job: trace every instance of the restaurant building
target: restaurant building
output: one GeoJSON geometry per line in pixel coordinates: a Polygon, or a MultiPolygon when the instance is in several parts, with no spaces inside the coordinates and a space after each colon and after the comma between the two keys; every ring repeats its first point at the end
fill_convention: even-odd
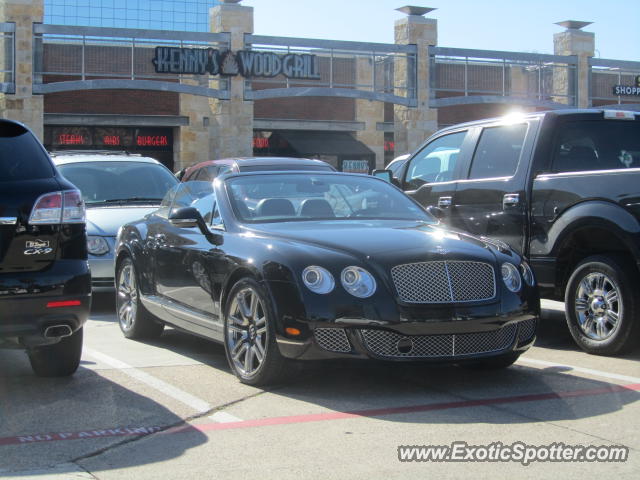
{"type": "Polygon", "coordinates": [[[208,159],[234,156],[275,155],[320,158],[345,171],[364,172],[384,165],[395,156],[412,150],[441,126],[506,113],[516,108],[523,111],[607,105],[611,108],[640,109],[640,63],[595,58],[595,34],[583,30],[589,22],[559,21],[553,55],[451,48],[437,45],[437,20],[426,17],[432,9],[406,6],[400,9],[406,16],[394,23],[395,42],[390,44],[263,36],[253,32],[253,9],[233,0],[218,2],[169,0],[169,13],[149,7],[150,2],[124,2],[124,10],[113,0],[113,12],[85,8],[80,0],[69,9],[66,0],[3,0],[0,4],[0,115],[27,123],[51,150],[68,149],[123,150],[155,157],[174,170],[208,159]]]}

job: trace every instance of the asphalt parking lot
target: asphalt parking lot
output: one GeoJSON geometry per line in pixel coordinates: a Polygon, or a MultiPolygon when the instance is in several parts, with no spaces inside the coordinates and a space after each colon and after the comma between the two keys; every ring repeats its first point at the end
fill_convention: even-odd
{"type": "Polygon", "coordinates": [[[640,352],[616,358],[590,356],[576,349],[565,326],[560,303],[544,302],[543,320],[536,345],[509,370],[484,372],[450,366],[345,362],[311,364],[286,384],[266,391],[242,385],[229,372],[222,346],[168,329],[158,341],[143,343],[124,339],[119,331],[110,296],[98,295],[85,334],[85,347],[81,369],[69,379],[44,379],[33,376],[25,353],[0,349],[0,478],[87,478],[91,479],[154,478],[453,478],[472,475],[481,478],[578,477],[636,478],[640,467],[640,352]],[[525,467],[519,462],[399,462],[398,446],[445,445],[461,441],[476,445],[524,443],[528,445],[625,445],[630,451],[626,462],[593,463],[535,462],[525,467]]]}

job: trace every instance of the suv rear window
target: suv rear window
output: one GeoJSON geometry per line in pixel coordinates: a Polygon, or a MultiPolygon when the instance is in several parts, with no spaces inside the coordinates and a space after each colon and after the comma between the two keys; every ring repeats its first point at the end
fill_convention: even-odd
{"type": "Polygon", "coordinates": [[[11,122],[0,121],[0,181],[50,178],[54,176],[54,169],[51,163],[36,137],[22,126],[11,122]]]}
{"type": "Polygon", "coordinates": [[[568,122],[564,124],[554,148],[552,169],[556,172],[570,172],[635,168],[640,168],[640,121],[605,120],[603,121],[578,121],[568,122]]]}

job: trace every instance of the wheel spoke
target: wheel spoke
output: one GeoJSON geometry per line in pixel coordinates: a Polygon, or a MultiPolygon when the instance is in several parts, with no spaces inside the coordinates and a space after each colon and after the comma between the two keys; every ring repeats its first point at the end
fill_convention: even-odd
{"type": "Polygon", "coordinates": [[[244,362],[244,367],[245,373],[250,373],[252,370],[254,353],[255,353],[253,348],[248,348],[245,355],[244,362]]]}
{"type": "Polygon", "coordinates": [[[593,294],[593,288],[592,288],[590,280],[587,278],[581,279],[580,286],[586,295],[590,295],[593,294]]]}
{"type": "Polygon", "coordinates": [[[595,322],[595,330],[597,335],[601,338],[605,338],[606,336],[606,328],[603,320],[598,320],[600,321],[595,322]]]}
{"type": "Polygon", "coordinates": [[[248,348],[247,342],[241,341],[237,343],[233,349],[231,356],[235,362],[239,362],[239,358],[248,348]]]}
{"type": "Polygon", "coordinates": [[[618,302],[618,294],[617,290],[613,289],[612,290],[608,292],[605,296],[605,300],[609,306],[614,303],[618,302]]]}
{"type": "Polygon", "coordinates": [[[619,320],[619,316],[617,312],[610,310],[609,309],[606,313],[606,318],[609,323],[613,326],[617,324],[619,320]]]}
{"type": "Polygon", "coordinates": [[[593,330],[593,327],[594,321],[592,317],[587,315],[588,316],[585,316],[584,322],[582,325],[583,329],[586,333],[591,334],[593,330]]]}
{"type": "Polygon", "coordinates": [[[265,351],[263,346],[260,342],[261,339],[257,339],[260,340],[256,342],[255,346],[256,356],[261,364],[263,360],[265,355],[265,351]]]}
{"type": "Polygon", "coordinates": [[[259,305],[258,297],[254,291],[251,291],[250,312],[251,317],[254,321],[258,315],[258,311],[259,305]]]}
{"type": "Polygon", "coordinates": [[[604,275],[600,274],[596,276],[595,283],[595,288],[601,291],[604,290],[604,286],[607,279],[604,275]]]}
{"type": "Polygon", "coordinates": [[[246,294],[244,290],[238,294],[236,298],[239,311],[244,320],[249,320],[251,313],[246,301],[246,294]]]}
{"type": "Polygon", "coordinates": [[[118,312],[119,318],[124,319],[127,312],[129,308],[129,304],[127,302],[123,302],[118,312]]]}
{"type": "Polygon", "coordinates": [[[234,325],[228,325],[227,327],[229,331],[237,334],[244,335],[246,332],[246,330],[241,327],[234,325]]]}
{"type": "Polygon", "coordinates": [[[583,312],[587,311],[589,307],[587,299],[583,298],[577,298],[575,302],[575,307],[577,311],[583,312]]]}

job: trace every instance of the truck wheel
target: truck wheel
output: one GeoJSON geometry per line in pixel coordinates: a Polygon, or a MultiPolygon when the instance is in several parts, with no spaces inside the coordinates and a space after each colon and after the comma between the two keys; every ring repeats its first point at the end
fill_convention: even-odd
{"type": "Polygon", "coordinates": [[[27,351],[28,356],[33,370],[36,375],[43,377],[62,377],[72,375],[77,369],[80,363],[83,340],[83,329],[80,328],[70,336],[62,338],[58,343],[33,348],[27,351]]]}
{"type": "Polygon", "coordinates": [[[281,355],[275,339],[274,317],[270,302],[262,287],[254,279],[246,277],[240,280],[231,289],[225,310],[224,325],[225,350],[227,359],[232,371],[242,383],[257,386],[267,385],[281,381],[290,362],[281,355]]]}
{"type": "Polygon", "coordinates": [[[140,296],[134,264],[130,257],[125,257],[118,265],[116,276],[117,281],[116,288],[116,307],[120,328],[126,338],[133,339],[151,339],[159,337],[162,333],[164,328],[164,324],[159,322],[153,315],[149,313],[141,303],[140,296]]]}
{"type": "Polygon", "coordinates": [[[640,323],[637,317],[640,312],[639,298],[637,294],[639,275],[625,260],[615,256],[598,255],[586,258],[576,266],[569,280],[565,293],[565,314],[569,330],[577,344],[585,351],[592,354],[607,355],[621,354],[633,348],[640,338],[640,323]]]}

